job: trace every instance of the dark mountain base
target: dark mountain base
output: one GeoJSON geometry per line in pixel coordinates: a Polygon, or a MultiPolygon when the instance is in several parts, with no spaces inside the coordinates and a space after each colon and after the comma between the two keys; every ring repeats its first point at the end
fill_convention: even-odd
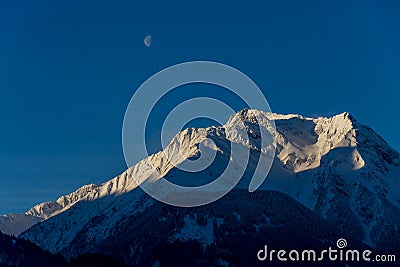
{"type": "Polygon", "coordinates": [[[0,231],[0,267],[86,267],[90,266],[103,267],[122,267],[129,266],[111,257],[98,254],[88,254],[82,255],[73,260],[67,261],[62,255],[54,255],[49,252],[45,251],[28,241],[3,234],[0,231]]]}
{"type": "MultiPolygon", "coordinates": [[[[289,262],[285,263],[278,261],[276,256],[274,262],[265,261],[261,262],[257,258],[257,252],[266,245],[271,249],[289,251],[293,249],[300,251],[307,249],[312,249],[319,252],[330,247],[337,249],[336,242],[339,238],[345,238],[348,243],[347,249],[371,250],[378,253],[361,242],[358,232],[350,229],[345,232],[335,224],[325,220],[298,202],[284,194],[273,191],[259,191],[251,193],[245,190],[234,190],[217,202],[205,206],[194,208],[178,208],[156,202],[141,213],[133,216],[129,216],[115,225],[112,234],[96,243],[86,243],[87,238],[85,231],[81,232],[62,253],[69,257],[76,257],[83,253],[95,253],[108,255],[129,264],[137,266],[294,266],[345,266],[344,262],[332,262],[328,261],[313,263],[289,262]]],[[[351,262],[351,266],[368,266],[366,262],[357,264],[351,262]]],[[[101,223],[102,218],[97,218],[96,223],[101,223]]],[[[399,250],[387,252],[393,254],[399,250]]],[[[87,225],[86,229],[90,229],[91,225],[87,225]]],[[[391,266],[387,262],[384,266],[391,266]]]]}

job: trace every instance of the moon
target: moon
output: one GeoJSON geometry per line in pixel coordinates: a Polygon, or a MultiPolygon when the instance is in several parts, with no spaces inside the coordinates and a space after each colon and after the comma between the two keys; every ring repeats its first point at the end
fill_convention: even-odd
{"type": "Polygon", "coordinates": [[[149,35],[145,37],[144,40],[144,44],[148,47],[150,47],[152,42],[152,37],[153,36],[149,35]]]}

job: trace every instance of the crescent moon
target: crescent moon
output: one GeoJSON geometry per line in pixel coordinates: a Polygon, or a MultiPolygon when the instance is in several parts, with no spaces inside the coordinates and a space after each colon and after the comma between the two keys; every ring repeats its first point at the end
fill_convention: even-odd
{"type": "Polygon", "coordinates": [[[151,46],[152,38],[152,37],[153,36],[149,35],[147,36],[146,36],[144,40],[144,44],[148,47],[151,46]]]}

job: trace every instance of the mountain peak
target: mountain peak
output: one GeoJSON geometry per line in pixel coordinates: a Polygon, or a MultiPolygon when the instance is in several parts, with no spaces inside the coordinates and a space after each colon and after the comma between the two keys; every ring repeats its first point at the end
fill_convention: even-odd
{"type": "Polygon", "coordinates": [[[356,118],[349,112],[347,111],[328,117],[329,116],[307,117],[303,116],[299,114],[293,113],[285,113],[287,114],[282,113],[266,112],[255,109],[245,108],[241,110],[230,116],[230,118],[228,121],[236,117],[240,118],[244,121],[252,121],[258,115],[266,116],[270,120],[287,120],[291,119],[296,118],[304,120],[329,119],[343,120],[346,121],[357,122],[356,118]]]}
{"type": "Polygon", "coordinates": [[[238,120],[245,122],[257,123],[257,119],[256,118],[260,113],[267,114],[258,110],[246,108],[239,111],[233,115],[231,115],[226,125],[233,124],[238,124],[239,122],[238,120]]]}
{"type": "Polygon", "coordinates": [[[341,113],[332,117],[333,118],[337,119],[338,120],[342,120],[348,122],[352,124],[357,122],[357,121],[354,116],[350,113],[346,111],[346,112],[341,113]]]}

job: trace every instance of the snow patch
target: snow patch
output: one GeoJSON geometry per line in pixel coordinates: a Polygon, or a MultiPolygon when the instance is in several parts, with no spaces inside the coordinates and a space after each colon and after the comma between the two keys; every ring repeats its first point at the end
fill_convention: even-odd
{"type": "Polygon", "coordinates": [[[187,241],[190,240],[197,240],[204,246],[206,246],[214,243],[214,239],[213,222],[212,218],[207,218],[206,225],[199,225],[196,219],[196,214],[192,219],[188,214],[184,218],[184,224],[182,228],[175,234],[173,240],[187,241]]]}

